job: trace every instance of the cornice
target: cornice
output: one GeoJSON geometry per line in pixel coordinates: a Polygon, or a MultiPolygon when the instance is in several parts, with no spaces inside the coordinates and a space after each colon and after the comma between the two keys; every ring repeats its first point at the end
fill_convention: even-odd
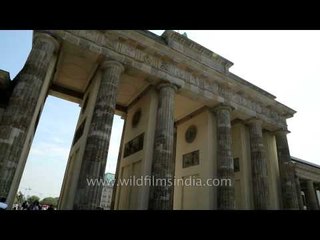
{"type": "Polygon", "coordinates": [[[161,35],[166,41],[168,46],[173,49],[182,53],[189,57],[201,62],[206,63],[206,65],[217,68],[222,72],[226,73],[233,64],[232,62],[228,60],[206,48],[195,42],[183,35],[171,30],[167,30],[161,35]],[[201,56],[201,58],[195,58],[196,55],[201,56]],[[190,51],[187,50],[192,50],[190,51]]]}
{"type": "MultiPolygon", "coordinates": [[[[122,40],[116,37],[119,31],[111,31],[63,30],[54,30],[50,32],[59,38],[108,58],[114,59],[125,65],[129,65],[156,76],[161,79],[165,79],[177,85],[183,90],[192,92],[200,97],[208,100],[216,98],[224,99],[221,101],[231,103],[236,109],[248,111],[249,115],[261,118],[264,121],[280,127],[286,127],[286,114],[280,114],[275,105],[275,100],[262,94],[262,98],[267,97],[274,105],[265,106],[263,102],[257,100],[249,97],[246,93],[229,87],[227,79],[230,75],[223,74],[219,76],[219,74],[214,72],[210,73],[214,69],[208,69],[202,74],[196,74],[188,69],[194,69],[193,63],[189,61],[190,68],[182,68],[179,64],[174,61],[167,58],[163,59],[160,49],[158,54],[152,54],[122,40]]],[[[191,47],[208,56],[209,52],[199,45],[199,46],[192,41],[191,47]]],[[[153,42],[151,38],[145,41],[150,45],[152,43],[158,47],[167,48],[161,43],[153,42]]],[[[171,32],[165,34],[175,39],[179,37],[177,34],[171,32]]],[[[184,39],[183,42],[187,43],[192,40],[184,39]]],[[[226,63],[223,58],[215,57],[226,63]]],[[[134,32],[131,34],[139,34],[134,32]]]]}

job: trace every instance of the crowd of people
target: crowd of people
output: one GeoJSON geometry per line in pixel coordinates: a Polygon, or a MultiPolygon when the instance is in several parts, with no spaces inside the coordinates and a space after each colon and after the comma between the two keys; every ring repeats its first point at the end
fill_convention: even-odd
{"type": "MultiPolygon", "coordinates": [[[[41,205],[39,201],[36,200],[36,201],[30,203],[29,201],[24,201],[21,205],[17,204],[14,205],[12,209],[13,210],[54,210],[56,209],[52,206],[54,205],[41,205]]],[[[8,209],[8,205],[6,203],[5,199],[2,198],[0,201],[0,210],[4,210],[8,209]]]]}
{"type": "Polygon", "coordinates": [[[15,210],[54,210],[54,209],[53,205],[41,205],[39,201],[35,201],[31,203],[27,202],[29,201],[24,201],[26,202],[23,202],[21,206],[16,206],[12,209],[15,210]]]}

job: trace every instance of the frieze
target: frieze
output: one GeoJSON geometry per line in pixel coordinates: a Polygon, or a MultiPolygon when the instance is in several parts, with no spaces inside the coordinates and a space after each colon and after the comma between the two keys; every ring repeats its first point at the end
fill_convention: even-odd
{"type": "Polygon", "coordinates": [[[218,94],[219,85],[218,84],[214,82],[210,82],[209,80],[205,80],[204,83],[204,87],[206,90],[215,94],[218,94]]]}
{"type": "Polygon", "coordinates": [[[295,163],[296,170],[299,170],[313,173],[320,176],[320,169],[312,166],[309,166],[309,165],[296,162],[295,163]]]}
{"type": "Polygon", "coordinates": [[[296,169],[296,173],[298,177],[304,179],[308,179],[318,182],[320,182],[320,180],[319,173],[308,172],[310,171],[303,169],[296,169]]]}
{"type": "MultiPolygon", "coordinates": [[[[249,99],[235,92],[231,89],[226,88],[212,79],[201,76],[197,76],[192,73],[176,66],[175,63],[169,62],[158,57],[152,56],[152,55],[134,47],[119,41],[112,41],[107,38],[107,33],[103,33],[91,31],[90,32],[81,30],[82,31],[52,31],[60,36],[60,37],[79,45],[80,41],[83,38],[90,41],[89,49],[101,54],[110,55],[120,54],[133,59],[129,61],[130,60],[125,59],[125,63],[135,63],[131,61],[138,61],[152,67],[149,71],[156,74],[158,70],[165,72],[171,76],[182,80],[186,83],[195,86],[190,88],[199,93],[204,92],[200,90],[206,90],[227,100],[249,109],[268,118],[269,120],[278,125],[285,125],[285,118],[281,116],[276,112],[269,109],[256,102],[249,99]],[[113,50],[116,52],[111,54],[106,48],[113,50]]],[[[137,66],[136,62],[134,66],[137,66]]]]}
{"type": "MultiPolygon", "coordinates": [[[[139,61],[147,64],[159,70],[163,70],[173,76],[185,80],[185,82],[204,89],[204,82],[205,80],[193,75],[193,74],[175,66],[174,64],[166,62],[159,58],[153,56],[131,46],[124,43],[118,42],[112,44],[112,41],[107,41],[105,35],[102,35],[105,37],[100,37],[94,35],[100,35],[102,34],[85,34],[86,31],[68,31],[75,34],[79,33],[80,37],[82,37],[93,42],[93,44],[100,44],[105,47],[111,48],[117,52],[139,61]]],[[[213,89],[217,89],[217,85],[213,83],[213,89]]],[[[69,34],[64,38],[70,39],[69,34]]],[[[101,52],[97,48],[95,52],[101,52]]]]}
{"type": "Polygon", "coordinates": [[[69,30],[65,32],[72,34],[90,41],[91,43],[96,44],[100,46],[106,47],[108,48],[115,49],[115,45],[118,43],[114,41],[112,41],[104,35],[98,32],[93,31],[81,30],[69,30]]]}
{"type": "Polygon", "coordinates": [[[166,62],[162,61],[160,65],[160,69],[166,72],[170,72],[169,67],[171,66],[166,62]]]}

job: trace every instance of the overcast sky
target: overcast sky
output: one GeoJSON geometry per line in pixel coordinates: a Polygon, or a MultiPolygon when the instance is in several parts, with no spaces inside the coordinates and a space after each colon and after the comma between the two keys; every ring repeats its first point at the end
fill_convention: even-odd
{"type": "MultiPolygon", "coordinates": [[[[320,96],[318,92],[320,85],[320,31],[220,31],[178,30],[181,34],[186,32],[188,37],[216,53],[226,58],[234,63],[230,71],[276,96],[278,101],[297,111],[296,115],[288,121],[288,127],[291,132],[288,136],[291,155],[320,165],[318,150],[319,145],[316,137],[320,136],[320,131],[316,124],[320,116],[319,108],[320,96]]],[[[49,97],[44,108],[19,189],[28,194],[35,194],[42,197],[59,195],[69,152],[78,116],[80,110],[77,104],[64,101],[53,97],[49,97]]],[[[32,31],[0,31],[0,68],[10,72],[13,79],[23,66],[31,48],[32,31]]],[[[114,122],[106,172],[114,172],[118,153],[118,146],[121,138],[122,122],[118,116],[114,122]]],[[[162,31],[152,31],[157,34],[162,34],[162,31]]]]}

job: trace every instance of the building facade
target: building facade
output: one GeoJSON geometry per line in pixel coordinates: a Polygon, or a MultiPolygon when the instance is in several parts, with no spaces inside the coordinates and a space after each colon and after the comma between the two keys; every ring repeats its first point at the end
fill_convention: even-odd
{"type": "Polygon", "coordinates": [[[113,190],[114,178],[115,174],[111,173],[106,173],[104,177],[105,183],[105,184],[102,189],[102,191],[100,203],[100,207],[105,210],[110,210],[111,208],[112,196],[113,190]]]}
{"type": "Polygon", "coordinates": [[[297,188],[299,199],[298,197],[299,203],[299,209],[310,210],[319,210],[320,202],[320,166],[316,164],[311,163],[298,158],[292,157],[292,162],[294,167],[295,177],[297,188]]]}
{"type": "Polygon", "coordinates": [[[103,179],[114,113],[121,116],[125,122],[115,178],[117,182],[124,180],[134,180],[131,184],[115,185],[112,209],[150,209],[154,210],[181,209],[300,209],[300,192],[298,188],[295,166],[291,159],[287,138],[288,130],[286,120],[294,115],[295,111],[277,101],[276,97],[230,72],[233,63],[174,31],[165,31],[160,37],[147,31],[57,30],[34,31],[32,50],[24,67],[13,81],[2,80],[0,86],[7,94],[0,105],[0,197],[6,197],[10,204],[14,199],[44,103],[48,94],[78,103],[82,108],[76,129],[62,186],[59,204],[59,209],[96,209],[100,207],[102,186],[88,186],[88,179],[103,179]],[[203,183],[209,180],[228,180],[232,184],[217,186],[208,185],[196,186],[169,184],[138,184],[137,178],[146,183],[145,178],[172,182],[176,179],[181,180],[194,179],[203,183]]]}

